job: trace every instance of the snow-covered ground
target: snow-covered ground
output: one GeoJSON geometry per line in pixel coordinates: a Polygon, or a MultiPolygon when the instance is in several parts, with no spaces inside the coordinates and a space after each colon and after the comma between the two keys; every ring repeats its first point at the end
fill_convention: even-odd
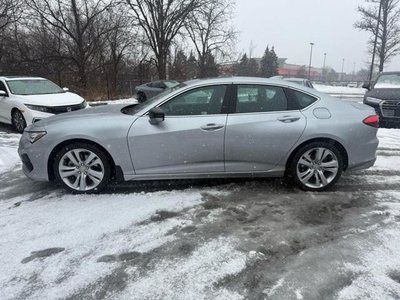
{"type": "Polygon", "coordinates": [[[362,98],[365,94],[367,90],[362,88],[345,87],[339,86],[333,86],[314,84],[314,88],[318,91],[328,94],[335,97],[346,98],[346,99],[351,98],[362,98]]]}
{"type": "Polygon", "coordinates": [[[22,174],[17,152],[18,134],[2,133],[0,128],[0,299],[247,299],[400,299],[400,171],[398,167],[400,159],[400,130],[379,129],[380,144],[377,163],[373,168],[353,174],[345,174],[333,191],[322,193],[306,193],[282,184],[280,180],[244,180],[161,183],[126,184],[114,187],[100,195],[69,195],[51,184],[31,182],[22,174]]]}

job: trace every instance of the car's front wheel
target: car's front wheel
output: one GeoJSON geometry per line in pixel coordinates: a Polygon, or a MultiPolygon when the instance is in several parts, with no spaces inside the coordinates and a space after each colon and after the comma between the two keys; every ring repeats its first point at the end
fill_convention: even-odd
{"type": "Polygon", "coordinates": [[[17,109],[13,109],[11,117],[12,117],[12,124],[15,130],[19,133],[23,133],[23,132],[26,127],[27,126],[26,121],[21,111],[17,109]]]}
{"type": "Polygon", "coordinates": [[[57,182],[67,189],[75,193],[89,193],[98,192],[105,188],[110,179],[111,173],[111,166],[105,153],[98,147],[94,145],[85,143],[74,143],[63,148],[56,156],[53,165],[54,172],[57,182]]]}
{"type": "Polygon", "coordinates": [[[343,158],[341,153],[334,144],[323,142],[316,142],[306,145],[297,151],[291,162],[289,175],[293,178],[296,184],[302,189],[308,191],[325,191],[336,183],[342,174],[343,168],[343,158]]]}

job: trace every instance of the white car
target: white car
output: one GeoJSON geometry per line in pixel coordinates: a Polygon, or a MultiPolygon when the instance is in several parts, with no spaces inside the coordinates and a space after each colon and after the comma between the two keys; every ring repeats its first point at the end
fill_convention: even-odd
{"type": "Polygon", "coordinates": [[[78,95],[70,92],[66,88],[62,88],[49,80],[38,77],[0,77],[0,122],[11,124],[17,132],[22,132],[26,126],[53,115],[82,109],[87,106],[86,101],[78,95]]]}

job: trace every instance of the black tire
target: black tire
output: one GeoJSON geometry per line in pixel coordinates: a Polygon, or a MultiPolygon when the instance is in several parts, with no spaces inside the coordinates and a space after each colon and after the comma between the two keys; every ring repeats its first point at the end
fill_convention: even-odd
{"type": "Polygon", "coordinates": [[[144,94],[146,93],[140,92],[137,93],[139,103],[142,103],[146,101],[147,99],[146,95],[144,94]]]}
{"type": "Polygon", "coordinates": [[[23,132],[26,127],[27,126],[26,121],[21,111],[17,109],[14,109],[12,112],[11,117],[12,121],[12,125],[15,131],[16,131],[19,133],[23,133],[23,132]]]}
{"type": "MultiPolygon", "coordinates": [[[[305,191],[313,191],[318,192],[325,191],[332,187],[339,179],[343,171],[343,155],[339,150],[333,143],[323,142],[313,142],[306,145],[299,149],[293,157],[289,164],[289,168],[287,171],[287,175],[291,181],[295,183],[299,188],[305,191]],[[335,156],[331,155],[327,159],[331,157],[334,161],[336,158],[337,166],[337,171],[336,175],[332,174],[328,184],[318,187],[308,185],[303,182],[299,176],[300,170],[303,166],[302,165],[298,166],[300,159],[310,151],[317,148],[322,148],[327,149],[332,152],[335,156]]],[[[326,172],[328,172],[323,174],[328,174],[331,172],[320,169],[317,171],[313,171],[318,173],[319,171],[326,172]]],[[[319,161],[319,167],[317,163],[314,167],[316,168],[321,168],[321,161],[319,161]]],[[[314,174],[310,179],[310,180],[314,180],[317,175],[314,174]]],[[[310,167],[304,167],[307,169],[314,170],[310,167]]],[[[321,179],[320,174],[318,177],[321,179]]],[[[314,183],[308,183],[312,185],[314,183]]],[[[314,184],[317,185],[317,182],[314,184]]]]}
{"type": "MultiPolygon", "coordinates": [[[[77,142],[66,146],[59,151],[56,155],[52,165],[56,181],[67,190],[75,194],[86,194],[97,193],[103,190],[108,184],[110,180],[112,172],[111,168],[111,164],[108,157],[103,150],[96,146],[88,143],[81,142],[77,142]],[[85,179],[84,180],[88,186],[85,190],[79,188],[74,188],[66,183],[62,177],[59,169],[61,160],[63,159],[63,163],[65,163],[65,159],[69,160],[63,156],[73,150],[78,151],[83,150],[81,154],[84,155],[84,152],[93,153],[99,158],[102,164],[103,169],[99,171],[100,165],[93,166],[93,168],[97,167],[96,172],[102,172],[103,176],[98,184],[91,189],[89,185],[90,181],[95,184],[97,184],[89,178],[91,177],[88,172],[93,171],[91,166],[85,174],[85,179]]],[[[79,174],[73,175],[65,179],[72,184],[75,179],[78,180],[77,177],[83,175],[83,171],[80,170],[79,174]]],[[[71,171],[75,166],[70,159],[71,171]]],[[[81,156],[82,160],[85,160],[85,157],[81,156]]],[[[82,165],[82,169],[85,167],[82,165]]]]}

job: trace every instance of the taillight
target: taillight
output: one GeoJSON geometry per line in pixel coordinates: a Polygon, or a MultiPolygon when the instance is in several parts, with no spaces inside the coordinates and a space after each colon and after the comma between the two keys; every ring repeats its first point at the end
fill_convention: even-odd
{"type": "Polygon", "coordinates": [[[370,116],[363,120],[363,123],[369,126],[376,127],[374,128],[379,128],[379,116],[375,115],[374,116],[370,116]]]}

